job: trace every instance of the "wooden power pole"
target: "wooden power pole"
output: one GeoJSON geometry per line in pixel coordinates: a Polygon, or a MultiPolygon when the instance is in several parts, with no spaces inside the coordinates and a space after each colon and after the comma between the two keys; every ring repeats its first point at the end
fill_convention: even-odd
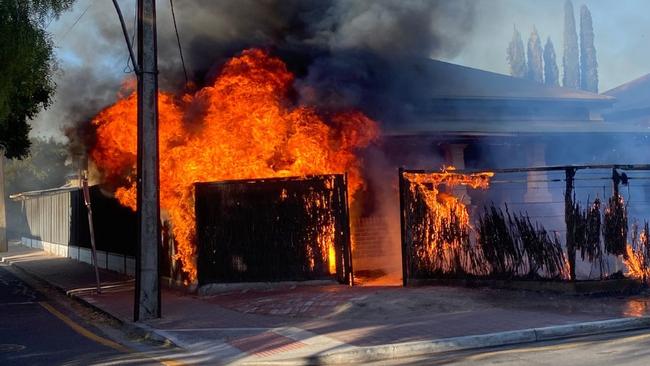
{"type": "Polygon", "coordinates": [[[137,180],[138,246],[136,254],[136,283],[134,307],[134,320],[139,321],[161,317],[161,299],[159,275],[159,249],[161,242],[159,192],[158,112],[157,46],[155,0],[138,0],[138,63],[140,73],[138,77],[138,119],[137,180]]]}

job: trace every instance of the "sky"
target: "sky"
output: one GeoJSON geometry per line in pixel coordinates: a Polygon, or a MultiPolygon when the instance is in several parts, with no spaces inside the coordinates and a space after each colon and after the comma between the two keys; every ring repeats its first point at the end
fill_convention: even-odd
{"type": "MultiPolygon", "coordinates": [[[[62,126],[68,125],[80,116],[91,117],[119,92],[121,82],[130,76],[127,61],[128,56],[117,17],[111,1],[105,0],[78,0],[72,9],[50,23],[47,28],[52,35],[56,48],[59,69],[55,78],[59,87],[52,106],[41,114],[32,122],[33,135],[62,137],[62,126]]],[[[521,31],[525,44],[532,29],[536,27],[543,41],[549,36],[554,43],[559,63],[562,58],[564,0],[469,0],[475,7],[473,24],[456,53],[439,56],[442,60],[490,71],[507,74],[506,49],[511,38],[514,25],[521,31]]],[[[650,11],[650,0],[573,0],[578,25],[580,5],[585,4],[591,9],[595,35],[595,43],[599,65],[600,91],[605,91],[650,72],[650,48],[647,43],[650,32],[650,22],[646,19],[650,11]]],[[[168,1],[158,1],[158,27],[161,32],[169,32],[171,25],[171,15],[168,1]]],[[[120,0],[129,31],[133,34],[135,0],[120,0]]],[[[175,44],[163,44],[159,43],[159,50],[168,57],[174,57],[175,44]]],[[[192,20],[184,18],[178,21],[182,37],[184,24],[192,20]]],[[[183,6],[183,0],[178,0],[176,6],[183,6]]]]}
{"type": "MultiPolygon", "coordinates": [[[[448,61],[468,66],[507,74],[506,48],[512,36],[514,25],[518,28],[525,42],[535,26],[544,44],[548,36],[552,39],[561,68],[562,48],[563,44],[564,0],[477,0],[477,16],[472,34],[462,50],[457,56],[448,58],[448,61]]],[[[650,0],[573,0],[577,26],[579,23],[579,8],[584,4],[591,10],[595,36],[595,44],[599,66],[599,90],[603,92],[650,72],[650,22],[647,17],[650,12],[650,0]]]]}

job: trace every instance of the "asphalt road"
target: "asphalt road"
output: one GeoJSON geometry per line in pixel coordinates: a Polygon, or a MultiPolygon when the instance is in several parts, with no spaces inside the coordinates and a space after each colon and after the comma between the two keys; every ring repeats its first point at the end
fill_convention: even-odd
{"type": "Polygon", "coordinates": [[[640,331],[624,332],[556,341],[520,345],[512,347],[502,347],[464,352],[460,352],[424,357],[415,357],[396,360],[389,362],[378,362],[372,365],[447,365],[451,366],[468,365],[493,365],[506,366],[533,365],[548,366],[569,365],[574,366],[624,365],[645,366],[650,365],[650,329],[640,331]]]}
{"type": "Polygon", "coordinates": [[[40,293],[9,271],[4,265],[0,265],[0,365],[86,365],[109,362],[118,364],[128,360],[130,364],[158,364],[155,360],[137,357],[125,347],[105,337],[90,325],[75,317],[70,311],[49,301],[40,293]]]}

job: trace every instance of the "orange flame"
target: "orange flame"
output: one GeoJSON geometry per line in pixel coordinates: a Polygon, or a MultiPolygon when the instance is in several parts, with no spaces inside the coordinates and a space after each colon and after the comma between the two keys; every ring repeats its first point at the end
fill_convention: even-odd
{"type": "Polygon", "coordinates": [[[650,271],[645,264],[645,258],[642,252],[635,250],[629,243],[626,247],[626,257],[623,261],[627,269],[627,276],[633,278],[643,280],[647,279],[650,271]]]}
{"type": "Polygon", "coordinates": [[[649,253],[650,245],[648,233],[650,228],[647,222],[641,231],[635,221],[632,227],[631,242],[626,244],[626,253],[622,258],[627,270],[627,276],[636,279],[643,281],[650,279],[650,260],[649,253]]]}
{"type": "MultiPolygon", "coordinates": [[[[466,205],[461,198],[456,197],[452,194],[440,191],[440,186],[451,188],[458,186],[468,186],[475,189],[487,189],[491,178],[495,174],[491,172],[485,172],[466,174],[454,173],[455,167],[443,167],[440,173],[404,173],[404,177],[410,182],[411,194],[416,197],[420,194],[424,201],[428,210],[431,214],[429,223],[424,223],[423,227],[426,232],[427,243],[425,253],[417,254],[423,258],[434,258],[439,254],[443,255],[441,266],[444,271],[450,271],[454,266],[454,256],[463,243],[459,242],[464,239],[469,239],[469,229],[471,229],[470,216],[466,205]],[[427,230],[430,225],[434,230],[427,230]],[[468,235],[462,235],[463,231],[468,235]]],[[[475,270],[473,267],[466,270],[475,270]]]]}
{"type": "MultiPolygon", "coordinates": [[[[177,98],[166,92],[159,93],[160,195],[162,208],[167,211],[171,219],[178,250],[177,257],[190,281],[196,280],[193,183],[202,181],[297,176],[328,173],[348,173],[348,188],[351,196],[360,189],[363,183],[355,150],[367,146],[380,134],[376,123],[357,110],[325,115],[310,106],[294,106],[288,99],[295,79],[282,61],[259,49],[249,49],[227,62],[214,82],[192,94],[177,98]]],[[[136,123],[137,99],[133,93],[102,111],[92,122],[97,128],[98,141],[90,156],[108,181],[122,180],[121,187],[116,190],[116,196],[122,204],[135,209],[136,123]]]]}

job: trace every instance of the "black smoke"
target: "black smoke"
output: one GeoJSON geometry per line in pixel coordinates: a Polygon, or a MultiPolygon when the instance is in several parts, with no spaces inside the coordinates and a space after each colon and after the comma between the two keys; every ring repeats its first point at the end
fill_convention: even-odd
{"type": "MultiPolygon", "coordinates": [[[[224,60],[249,47],[266,47],[281,57],[298,77],[310,79],[309,73],[319,72],[313,67],[336,65],[347,74],[364,76],[372,67],[363,63],[373,58],[392,59],[403,57],[452,57],[460,51],[471,32],[475,14],[473,2],[468,0],[443,1],[437,0],[390,1],[386,0],[295,0],[245,1],[177,0],[175,8],[188,68],[192,77],[199,85],[213,78],[224,60]]],[[[177,87],[183,79],[172,29],[160,27],[159,44],[161,75],[165,84],[177,87]]]]}

